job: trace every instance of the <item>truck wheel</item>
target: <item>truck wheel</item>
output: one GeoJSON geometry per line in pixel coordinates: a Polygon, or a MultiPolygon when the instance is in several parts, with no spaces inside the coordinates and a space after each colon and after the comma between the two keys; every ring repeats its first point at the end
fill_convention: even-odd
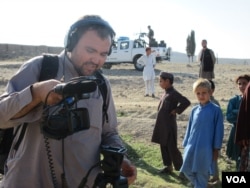
{"type": "Polygon", "coordinates": [[[137,60],[143,55],[139,55],[135,57],[133,61],[135,69],[139,71],[143,71],[144,67],[140,64],[137,63],[137,60]]]}
{"type": "Polygon", "coordinates": [[[102,68],[107,69],[111,69],[112,65],[113,64],[105,63],[102,67],[102,68]]]}

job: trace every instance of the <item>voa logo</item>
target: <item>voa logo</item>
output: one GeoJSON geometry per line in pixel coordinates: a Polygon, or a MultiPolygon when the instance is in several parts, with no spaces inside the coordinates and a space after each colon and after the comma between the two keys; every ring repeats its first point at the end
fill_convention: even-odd
{"type": "Polygon", "coordinates": [[[241,183],[246,183],[245,177],[243,176],[226,176],[227,183],[238,183],[236,184],[241,183]]]}

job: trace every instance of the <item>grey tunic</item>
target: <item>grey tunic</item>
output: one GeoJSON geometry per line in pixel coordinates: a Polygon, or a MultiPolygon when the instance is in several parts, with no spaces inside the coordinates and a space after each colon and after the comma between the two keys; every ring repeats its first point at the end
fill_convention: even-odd
{"type": "MultiPolygon", "coordinates": [[[[38,188],[53,187],[52,179],[43,136],[40,131],[40,126],[42,111],[42,105],[33,110],[22,118],[9,120],[26,105],[31,102],[32,98],[30,87],[33,83],[37,82],[40,72],[42,56],[34,58],[23,64],[19,71],[12,77],[7,86],[5,94],[10,95],[0,100],[0,128],[14,127],[25,122],[29,123],[24,137],[17,152],[11,150],[8,158],[4,177],[0,187],[16,188],[17,187],[21,188],[34,187],[38,188]]],[[[77,187],[90,168],[100,160],[100,151],[99,149],[101,144],[107,144],[115,146],[123,146],[117,132],[117,122],[115,108],[112,96],[109,82],[106,80],[108,87],[108,93],[107,97],[108,103],[108,112],[109,122],[102,123],[102,109],[103,99],[98,89],[92,93],[89,99],[85,99],[78,101],[78,107],[84,107],[88,109],[90,117],[90,129],[78,132],[65,138],[64,141],[64,167],[66,179],[69,187],[77,187]]],[[[51,152],[56,179],[58,187],[62,187],[61,175],[63,171],[62,144],[62,140],[49,139],[50,150],[51,152]]],[[[59,56],[59,68],[57,78],[59,80],[64,76],[65,83],[73,77],[79,76],[69,59],[62,52],[59,56]],[[65,73],[63,76],[63,62],[65,67],[65,73]]],[[[94,168],[90,174],[87,185],[91,188],[96,176],[100,171],[100,168],[94,168]]],[[[19,135],[15,137],[14,143],[16,142],[19,135]]]]}

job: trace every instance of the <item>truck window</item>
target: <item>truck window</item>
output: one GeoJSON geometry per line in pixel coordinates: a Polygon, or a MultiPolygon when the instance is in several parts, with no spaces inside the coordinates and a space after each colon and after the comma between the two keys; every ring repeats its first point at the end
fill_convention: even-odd
{"type": "Polygon", "coordinates": [[[113,42],[112,46],[112,50],[117,50],[117,42],[113,42]]]}
{"type": "Polygon", "coordinates": [[[129,42],[121,42],[120,45],[120,49],[124,49],[124,50],[129,48],[129,42]]]}
{"type": "Polygon", "coordinates": [[[134,42],[134,46],[132,47],[137,48],[145,48],[145,43],[142,42],[144,41],[139,40],[135,40],[134,42]]]}

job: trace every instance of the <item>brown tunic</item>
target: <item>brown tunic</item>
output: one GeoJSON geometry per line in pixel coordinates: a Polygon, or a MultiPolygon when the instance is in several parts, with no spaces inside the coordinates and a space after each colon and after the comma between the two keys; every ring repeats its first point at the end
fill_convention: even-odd
{"type": "Polygon", "coordinates": [[[171,115],[171,110],[176,110],[176,114],[180,114],[190,105],[190,101],[185,97],[181,95],[178,91],[173,88],[175,87],[171,87],[166,90],[166,94],[165,95],[161,100],[158,109],[158,113],[155,126],[152,137],[152,142],[154,142],[163,145],[167,145],[167,141],[169,136],[172,134],[177,134],[177,128],[176,115],[171,115]]]}

